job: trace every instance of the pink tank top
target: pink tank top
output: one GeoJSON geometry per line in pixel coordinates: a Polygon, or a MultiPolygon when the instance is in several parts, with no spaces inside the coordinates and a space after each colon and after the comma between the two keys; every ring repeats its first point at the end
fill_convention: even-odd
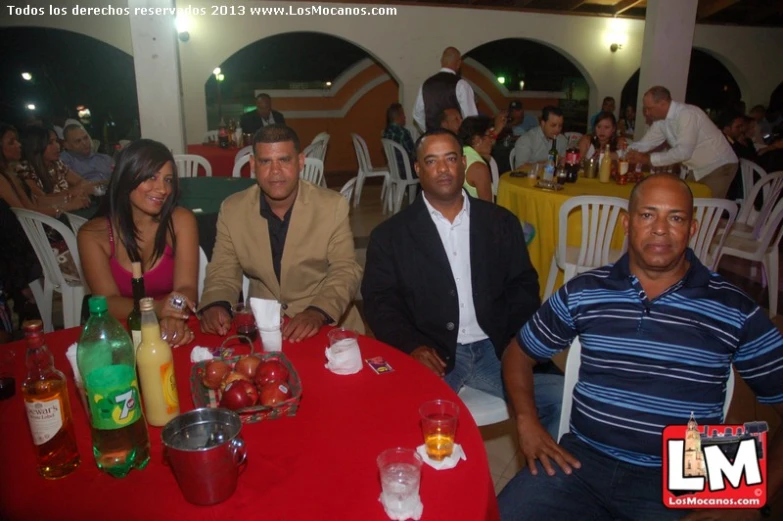
{"type": "MultiPolygon", "coordinates": [[[[162,298],[173,291],[173,280],[175,263],[172,248],[167,243],[162,257],[155,268],[143,274],[146,296],[155,299],[162,298]]],[[[111,250],[110,267],[113,277],[122,297],[133,298],[132,285],[132,273],[121,266],[115,255],[115,247],[112,226],[109,220],[109,237],[111,250]]]]}

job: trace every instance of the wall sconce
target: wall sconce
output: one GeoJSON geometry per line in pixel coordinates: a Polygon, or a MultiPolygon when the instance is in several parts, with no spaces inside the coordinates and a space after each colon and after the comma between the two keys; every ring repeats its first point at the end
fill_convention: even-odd
{"type": "Polygon", "coordinates": [[[622,49],[622,44],[614,43],[613,42],[610,46],[610,51],[613,53],[617,52],[620,49],[622,49]]]}
{"type": "Polygon", "coordinates": [[[189,32],[189,28],[190,24],[188,19],[184,16],[177,16],[175,19],[175,25],[179,40],[183,42],[183,43],[188,41],[190,37],[189,32]]]}

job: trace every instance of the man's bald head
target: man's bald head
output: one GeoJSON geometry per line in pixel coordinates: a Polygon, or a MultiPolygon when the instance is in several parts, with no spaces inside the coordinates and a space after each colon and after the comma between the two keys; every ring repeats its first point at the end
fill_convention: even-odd
{"type": "Polygon", "coordinates": [[[629,213],[633,214],[639,204],[644,198],[645,192],[649,190],[662,190],[668,192],[680,193],[684,197],[686,208],[682,209],[687,211],[689,219],[693,218],[693,206],[694,199],[692,191],[685,181],[676,176],[668,174],[656,174],[647,177],[635,185],[631,192],[629,199],[629,213]]]}
{"type": "Polygon", "coordinates": [[[443,52],[441,59],[441,66],[457,71],[460,67],[462,59],[461,54],[459,50],[453,47],[447,47],[443,52]]]}

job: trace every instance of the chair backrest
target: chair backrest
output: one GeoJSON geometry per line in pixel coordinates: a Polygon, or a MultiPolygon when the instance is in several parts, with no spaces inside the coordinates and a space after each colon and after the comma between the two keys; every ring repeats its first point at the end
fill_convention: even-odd
{"type": "Polygon", "coordinates": [[[393,182],[400,182],[402,178],[399,168],[399,164],[397,160],[397,153],[403,159],[402,163],[405,169],[405,179],[410,180],[414,179],[412,172],[408,154],[406,150],[399,144],[392,140],[382,138],[381,141],[383,145],[389,168],[390,175],[393,182]]]}
{"type": "MultiPolygon", "coordinates": [[[[232,172],[232,177],[238,178],[242,177],[241,172],[243,167],[250,162],[252,154],[246,154],[235,161],[232,172]]],[[[252,178],[252,171],[250,176],[252,178]]]]}
{"type": "Polygon", "coordinates": [[[324,168],[323,163],[320,159],[306,157],[303,167],[300,173],[300,178],[322,187],[324,181],[323,168],[324,168]]]}
{"type": "Polygon", "coordinates": [[[303,152],[306,158],[311,158],[318,159],[324,162],[328,144],[330,137],[328,133],[322,132],[315,137],[311,143],[311,144],[306,147],[303,152]]]}
{"type": "Polygon", "coordinates": [[[91,149],[93,153],[95,153],[99,150],[101,142],[100,140],[96,139],[92,139],[91,142],[91,149]]]}
{"type": "Polygon", "coordinates": [[[760,230],[755,243],[758,246],[756,251],[761,253],[766,251],[771,247],[777,249],[783,235],[783,226],[780,225],[783,223],[783,199],[780,199],[768,215],[764,222],[759,227],[760,230]]]}
{"type": "Polygon", "coordinates": [[[609,255],[612,238],[619,217],[622,211],[627,211],[628,203],[626,199],[614,197],[590,196],[577,196],[569,199],[561,205],[559,212],[558,258],[563,260],[567,258],[566,254],[568,231],[568,217],[571,211],[575,209],[581,210],[581,237],[577,265],[577,273],[605,265],[610,262],[609,255]]]}
{"type": "Polygon", "coordinates": [[[357,177],[354,177],[344,184],[340,191],[341,195],[346,198],[349,203],[350,203],[353,195],[355,186],[357,181],[357,177]]]}
{"type": "Polygon", "coordinates": [[[359,167],[359,171],[367,173],[372,171],[373,169],[369,152],[367,145],[364,139],[357,134],[353,133],[351,135],[359,167]]]}
{"type": "Polygon", "coordinates": [[[67,217],[71,228],[75,236],[78,236],[78,232],[82,225],[86,223],[88,219],[72,213],[66,212],[67,217]]]}
{"type": "Polygon", "coordinates": [[[564,135],[567,141],[567,148],[575,147],[583,135],[582,133],[576,132],[565,132],[564,135]]]}
{"type": "Polygon", "coordinates": [[[62,272],[57,257],[50,244],[44,225],[55,230],[62,236],[77,268],[80,281],[84,280],[75,234],[72,229],[58,220],[35,211],[17,208],[12,208],[27,236],[34,250],[43,269],[44,277],[48,279],[56,286],[62,286],[68,284],[62,272]]]}
{"type": "Polygon", "coordinates": [[[699,260],[709,269],[715,271],[724,242],[730,231],[736,218],[738,208],[735,202],[723,199],[705,198],[695,198],[694,203],[694,217],[699,223],[698,233],[692,237],[689,245],[699,260]],[[720,235],[718,246],[710,254],[710,250],[718,228],[725,222],[724,232],[720,235]]]}
{"type": "Polygon", "coordinates": [[[515,161],[516,157],[516,149],[512,148],[511,152],[509,154],[509,163],[511,170],[516,169],[515,161]]]}
{"type": "Polygon", "coordinates": [[[198,177],[199,168],[203,168],[205,170],[207,178],[212,176],[211,165],[204,157],[192,154],[175,154],[174,158],[177,169],[177,175],[181,178],[187,178],[198,177]]]}
{"type": "Polygon", "coordinates": [[[496,197],[498,188],[499,180],[499,171],[497,163],[494,157],[490,157],[490,162],[489,164],[491,176],[492,190],[493,197],[496,197]]]}
{"type": "Polygon", "coordinates": [[[251,144],[240,149],[235,156],[234,163],[236,163],[239,159],[248,154],[252,154],[253,148],[251,144]]]}
{"type": "Polygon", "coordinates": [[[202,247],[199,247],[199,266],[198,277],[197,292],[199,303],[203,292],[207,266],[209,262],[205,252],[202,247]]]}
{"type": "Polygon", "coordinates": [[[206,143],[210,141],[217,141],[218,135],[218,130],[210,130],[206,132],[204,137],[203,142],[206,143]]]}
{"type": "MultiPolygon", "coordinates": [[[[570,432],[570,424],[574,389],[578,381],[579,377],[581,362],[581,344],[577,336],[573,341],[567,356],[564,377],[563,399],[562,402],[560,423],[557,442],[566,433],[570,432]]],[[[732,400],[735,382],[734,370],[730,367],[728,378],[726,384],[723,411],[723,419],[725,420],[727,414],[732,400]]]]}
{"type": "Polygon", "coordinates": [[[119,150],[122,150],[128,146],[131,142],[132,141],[128,140],[122,139],[124,140],[119,140],[118,145],[119,143],[119,150]]]}
{"type": "MultiPolygon", "coordinates": [[[[756,175],[760,179],[767,175],[767,172],[756,163],[747,159],[740,158],[740,170],[743,192],[743,197],[747,197],[750,193],[756,181],[756,175]]],[[[742,203],[742,199],[738,202],[742,203]]]]}
{"type": "Polygon", "coordinates": [[[736,221],[749,226],[753,226],[753,237],[758,238],[764,222],[776,204],[780,194],[783,189],[783,172],[773,172],[762,177],[753,186],[749,194],[746,194],[736,221]],[[763,202],[760,210],[756,211],[754,203],[760,194],[763,202]]]}

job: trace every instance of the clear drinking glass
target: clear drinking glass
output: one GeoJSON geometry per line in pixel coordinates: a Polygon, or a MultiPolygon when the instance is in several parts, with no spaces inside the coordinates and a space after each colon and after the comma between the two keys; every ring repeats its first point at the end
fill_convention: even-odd
{"type": "Polygon", "coordinates": [[[402,514],[408,514],[415,511],[420,503],[419,492],[422,461],[420,456],[412,449],[398,447],[383,451],[377,458],[377,462],[379,469],[382,489],[381,500],[388,515],[395,518],[402,514]]]}
{"type": "Polygon", "coordinates": [[[427,455],[433,460],[440,461],[450,456],[453,451],[458,420],[459,408],[455,403],[445,400],[434,400],[423,404],[420,408],[421,423],[427,455]]]}

